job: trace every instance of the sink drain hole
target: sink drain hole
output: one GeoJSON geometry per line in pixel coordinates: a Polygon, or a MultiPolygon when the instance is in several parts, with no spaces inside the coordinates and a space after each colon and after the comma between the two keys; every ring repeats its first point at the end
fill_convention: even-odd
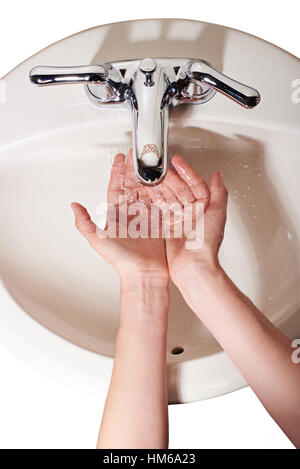
{"type": "Polygon", "coordinates": [[[172,349],[171,353],[174,355],[182,354],[184,352],[184,348],[183,348],[179,346],[180,347],[176,347],[172,349]]]}

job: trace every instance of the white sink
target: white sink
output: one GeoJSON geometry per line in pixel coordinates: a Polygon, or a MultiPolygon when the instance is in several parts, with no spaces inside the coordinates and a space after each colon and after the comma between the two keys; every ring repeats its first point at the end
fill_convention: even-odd
{"type": "MultiPolygon", "coordinates": [[[[119,292],[118,277],[111,267],[95,253],[75,230],[69,203],[73,201],[83,202],[96,217],[96,206],[105,199],[112,158],[118,151],[128,151],[131,144],[131,114],[125,109],[101,109],[90,104],[82,86],[64,86],[41,89],[33,87],[28,78],[30,69],[38,64],[62,66],[147,57],[195,57],[206,60],[221,71],[260,90],[262,101],[254,110],[246,111],[219,95],[208,103],[198,106],[179,106],[170,113],[169,150],[182,153],[202,175],[209,178],[214,170],[222,168],[230,196],[228,222],[220,260],[232,279],[274,323],[292,338],[300,338],[300,205],[300,153],[300,90],[300,61],[281,49],[247,34],[215,25],[185,20],[141,20],[97,27],[77,34],[52,45],[24,62],[0,80],[0,201],[1,232],[0,237],[0,263],[2,282],[0,294],[0,339],[12,352],[44,373],[89,392],[105,394],[109,381],[114,352],[114,342],[118,324],[119,292]]],[[[188,308],[176,289],[172,285],[168,342],[169,402],[189,402],[211,397],[235,390],[245,385],[243,378],[207,330],[188,308]],[[172,350],[178,346],[185,350],[174,356],[172,350]]]]}

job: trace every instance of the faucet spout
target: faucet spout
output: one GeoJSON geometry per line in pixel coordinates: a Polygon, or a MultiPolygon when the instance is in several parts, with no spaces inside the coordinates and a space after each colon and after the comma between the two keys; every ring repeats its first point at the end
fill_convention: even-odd
{"type": "Polygon", "coordinates": [[[132,85],[132,95],[129,101],[132,109],[133,129],[133,152],[135,172],[137,177],[143,184],[150,185],[158,184],[163,178],[167,170],[167,162],[168,108],[168,104],[164,99],[168,85],[168,80],[164,68],[160,66],[152,59],[148,58],[141,61],[139,67],[135,73],[132,85]]]}
{"type": "Polygon", "coordinates": [[[146,58],[106,63],[99,65],[91,65],[76,67],[35,67],[30,74],[30,79],[35,85],[42,86],[76,83],[84,83],[88,97],[94,103],[100,107],[129,105],[131,112],[133,124],[132,134],[134,171],[137,180],[143,184],[152,186],[160,183],[166,174],[168,166],[168,116],[170,107],[182,104],[202,104],[211,100],[217,92],[248,109],[254,108],[260,102],[260,96],[258,91],[235,80],[217,71],[207,62],[199,59],[183,58],[146,58]]]}

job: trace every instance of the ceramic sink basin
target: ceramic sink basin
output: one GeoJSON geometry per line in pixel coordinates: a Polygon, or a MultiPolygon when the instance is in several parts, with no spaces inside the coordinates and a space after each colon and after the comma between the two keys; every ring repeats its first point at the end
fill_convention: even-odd
{"type": "MultiPolygon", "coordinates": [[[[209,178],[215,169],[222,169],[230,196],[227,228],[220,261],[237,286],[277,325],[292,338],[300,338],[300,205],[300,155],[300,61],[283,50],[245,33],[215,25],[185,20],[142,20],[101,26],[77,34],[52,45],[24,62],[0,80],[0,215],[2,222],[0,237],[0,265],[2,281],[0,295],[0,339],[12,352],[44,373],[89,392],[105,394],[110,379],[119,311],[119,286],[117,273],[93,251],[75,229],[69,204],[73,201],[83,202],[97,219],[97,206],[105,200],[112,158],[116,152],[129,150],[131,143],[131,119],[126,109],[100,109],[90,103],[82,86],[35,88],[28,80],[29,71],[36,65],[76,65],[148,57],[197,57],[208,61],[219,70],[255,87],[261,94],[261,102],[254,110],[246,111],[220,95],[200,106],[179,106],[170,112],[169,153],[181,152],[204,177],[209,178]]],[[[194,401],[219,395],[246,386],[244,379],[208,331],[187,307],[176,288],[172,285],[168,340],[169,399],[173,403],[194,401]]]]}

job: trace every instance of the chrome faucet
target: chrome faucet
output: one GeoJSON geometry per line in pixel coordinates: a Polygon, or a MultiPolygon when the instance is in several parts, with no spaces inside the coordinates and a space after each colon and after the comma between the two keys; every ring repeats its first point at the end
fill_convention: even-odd
{"type": "Polygon", "coordinates": [[[133,141],[134,169],[136,177],[141,183],[148,185],[154,185],[161,182],[167,171],[168,159],[168,116],[170,107],[185,103],[199,104],[208,102],[218,91],[245,108],[253,108],[260,102],[260,96],[257,90],[242,84],[228,77],[217,71],[205,61],[196,59],[143,58],[145,59],[106,63],[102,65],[91,65],[75,67],[55,67],[39,66],[32,69],[30,73],[30,81],[39,86],[45,86],[59,84],[85,84],[88,97],[93,102],[100,106],[117,105],[127,105],[131,111],[133,124],[133,141]]]}

